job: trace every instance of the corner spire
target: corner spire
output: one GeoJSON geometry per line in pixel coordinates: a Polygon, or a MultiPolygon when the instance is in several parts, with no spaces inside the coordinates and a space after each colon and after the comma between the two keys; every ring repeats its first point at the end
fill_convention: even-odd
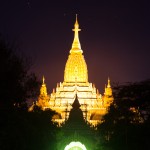
{"type": "Polygon", "coordinates": [[[42,81],[43,81],[42,85],[40,89],[40,95],[44,95],[47,96],[47,88],[45,82],[45,77],[43,75],[42,81]]]}
{"type": "Polygon", "coordinates": [[[108,76],[108,81],[107,88],[110,88],[111,86],[109,77],[108,76]]]}
{"type": "Polygon", "coordinates": [[[71,47],[70,53],[82,53],[83,51],[81,49],[80,41],[79,40],[79,36],[78,32],[82,30],[78,28],[80,27],[79,26],[77,18],[77,13],[76,16],[76,21],[75,22],[73,32],[74,30],[74,39],[72,45],[72,49],[71,47]]]}
{"type": "Polygon", "coordinates": [[[43,74],[43,84],[45,84],[45,78],[43,74]]]}

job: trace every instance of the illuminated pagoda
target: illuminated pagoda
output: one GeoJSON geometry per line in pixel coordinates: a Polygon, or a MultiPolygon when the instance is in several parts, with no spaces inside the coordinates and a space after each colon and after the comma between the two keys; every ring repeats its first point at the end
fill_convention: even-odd
{"type": "Polygon", "coordinates": [[[47,90],[44,77],[43,78],[43,82],[40,90],[40,94],[37,103],[36,101],[36,105],[42,107],[43,110],[49,108],[57,112],[57,114],[53,116],[53,121],[58,122],[60,126],[64,121],[68,119],[70,111],[72,107],[72,105],[77,95],[81,107],[80,107],[83,113],[84,119],[88,121],[90,124],[94,126],[101,122],[101,117],[105,114],[107,113],[108,108],[112,102],[113,100],[112,91],[110,83],[110,81],[108,78],[108,84],[106,85],[104,95],[101,95],[98,90],[95,86],[94,84],[88,82],[88,71],[87,67],[81,47],[79,39],[79,30],[80,32],[78,21],[76,15],[76,20],[75,22],[73,32],[74,30],[74,38],[68,59],[66,63],[64,74],[64,81],[59,83],[57,83],[57,86],[50,95],[47,92],[47,90]]]}

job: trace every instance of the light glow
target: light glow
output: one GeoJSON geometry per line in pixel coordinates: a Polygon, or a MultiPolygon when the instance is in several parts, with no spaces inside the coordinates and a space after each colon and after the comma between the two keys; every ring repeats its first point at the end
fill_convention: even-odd
{"type": "Polygon", "coordinates": [[[87,150],[84,144],[83,144],[79,142],[72,142],[66,146],[64,150],[87,150]]]}

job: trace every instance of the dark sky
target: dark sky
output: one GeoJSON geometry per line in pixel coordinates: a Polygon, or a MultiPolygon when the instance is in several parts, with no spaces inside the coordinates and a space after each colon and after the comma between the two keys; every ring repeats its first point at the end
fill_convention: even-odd
{"type": "Polygon", "coordinates": [[[107,81],[108,75],[112,82],[118,82],[120,83],[144,80],[150,78],[150,4],[144,0],[139,1],[125,0],[112,1],[106,0],[91,1],[85,0],[28,0],[0,0],[0,32],[9,42],[16,42],[22,54],[32,58],[34,64],[32,70],[38,75],[39,79],[44,75],[45,75],[48,91],[51,92],[53,87],[56,87],[56,82],[63,82],[64,69],[72,43],[74,34],[71,30],[74,28],[75,16],[76,12],[78,15],[78,20],[81,30],[80,35],[80,41],[84,56],[88,66],[89,77],[89,81],[96,84],[96,86],[102,94],[104,87],[104,85],[107,81]]]}

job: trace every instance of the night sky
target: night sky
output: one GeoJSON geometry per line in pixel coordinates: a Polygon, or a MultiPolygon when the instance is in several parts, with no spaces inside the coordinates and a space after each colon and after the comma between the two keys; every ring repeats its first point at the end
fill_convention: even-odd
{"type": "Polygon", "coordinates": [[[17,43],[16,44],[19,48],[18,52],[28,57],[31,57],[34,65],[31,68],[37,75],[41,79],[43,75],[45,76],[49,94],[55,86],[57,82],[63,82],[63,78],[65,66],[72,43],[74,34],[72,31],[75,21],[75,14],[78,14],[78,20],[81,30],[79,35],[81,46],[88,68],[89,78],[89,82],[95,83],[96,87],[99,89],[100,93],[103,93],[104,85],[107,81],[108,75],[112,82],[117,82],[121,83],[139,81],[150,78],[150,4],[146,1],[119,0],[119,1],[111,0],[113,1],[106,0],[92,1],[84,0],[62,0],[58,1],[48,0],[0,0],[0,32],[8,41],[17,43]]]}

